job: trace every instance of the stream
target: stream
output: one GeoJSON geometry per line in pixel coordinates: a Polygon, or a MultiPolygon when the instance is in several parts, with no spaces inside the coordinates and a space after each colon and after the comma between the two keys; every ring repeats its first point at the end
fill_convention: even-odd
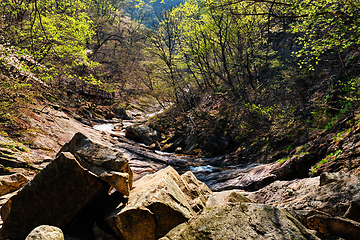
{"type": "Polygon", "coordinates": [[[118,141],[117,148],[125,149],[130,160],[129,163],[135,173],[138,174],[138,178],[134,178],[135,180],[149,173],[154,172],[169,165],[175,168],[180,174],[185,172],[190,171],[201,181],[208,185],[213,191],[220,191],[228,189],[232,189],[234,184],[236,185],[238,177],[247,174],[250,170],[259,165],[259,164],[236,165],[232,165],[224,167],[224,161],[226,161],[227,156],[221,156],[210,158],[204,158],[196,156],[184,155],[173,153],[163,152],[155,150],[151,150],[145,145],[125,138],[125,128],[137,122],[136,120],[123,120],[122,122],[101,124],[94,126],[94,129],[110,133],[113,138],[118,141]]]}

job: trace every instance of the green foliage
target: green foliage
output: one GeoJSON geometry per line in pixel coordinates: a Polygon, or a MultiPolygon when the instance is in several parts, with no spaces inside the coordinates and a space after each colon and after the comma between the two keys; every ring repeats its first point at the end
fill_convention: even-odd
{"type": "Polygon", "coordinates": [[[343,150],[339,149],[333,153],[331,153],[328,155],[323,159],[313,166],[311,167],[310,172],[310,176],[311,176],[324,164],[328,162],[336,159],[339,158],[342,152],[342,151],[343,150]]]}
{"type": "Polygon", "coordinates": [[[266,107],[262,107],[259,103],[259,105],[254,104],[246,103],[245,106],[249,110],[257,113],[261,115],[261,116],[265,116],[270,118],[271,117],[271,113],[274,111],[274,107],[269,107],[271,106],[266,107]]]}
{"type": "Polygon", "coordinates": [[[335,136],[334,137],[334,138],[335,141],[339,141],[343,138],[339,137],[345,132],[340,132],[335,136]]]}
{"type": "Polygon", "coordinates": [[[285,146],[284,150],[289,150],[294,148],[290,145],[286,147],[285,146]]]}
{"type": "Polygon", "coordinates": [[[275,53],[268,49],[270,51],[265,51],[267,44],[267,39],[260,37],[264,30],[267,19],[259,15],[249,15],[239,18],[233,17],[228,11],[236,9],[238,14],[247,13],[250,7],[255,12],[260,10],[266,5],[260,4],[256,5],[241,1],[232,5],[231,9],[218,8],[214,6],[220,3],[209,0],[196,1],[192,0],[188,0],[172,11],[172,15],[180,20],[177,29],[181,38],[181,46],[179,46],[179,59],[189,62],[186,67],[198,78],[201,85],[207,85],[215,87],[223,82],[232,90],[249,87],[254,90],[257,88],[256,83],[257,74],[256,70],[266,66],[266,60],[275,53]],[[254,73],[251,69],[255,69],[254,73]]]}
{"type": "Polygon", "coordinates": [[[33,93],[31,85],[16,79],[8,78],[0,74],[0,128],[8,125],[17,121],[21,114],[20,108],[23,108],[29,105],[33,100],[33,93]]]}
{"type": "Polygon", "coordinates": [[[291,156],[290,156],[283,158],[276,161],[279,162],[281,164],[282,164],[287,161],[287,160],[291,158],[291,156]]]}
{"type": "Polygon", "coordinates": [[[360,78],[351,78],[351,79],[347,81],[344,83],[339,83],[340,87],[341,85],[341,90],[347,95],[345,96],[344,97],[344,101],[348,102],[347,103],[351,104],[358,101],[360,92],[359,90],[360,84],[360,78]]]}
{"type": "MultiPolygon", "coordinates": [[[[296,158],[300,157],[298,156],[309,154],[309,152],[299,152],[298,148],[297,151],[298,153],[292,156],[288,156],[284,158],[278,160],[275,162],[280,162],[278,163],[282,164],[288,160],[289,159],[293,157],[296,158]]],[[[291,146],[288,147],[289,149],[284,149],[287,150],[291,149],[293,148],[291,146]],[[289,148],[290,147],[291,147],[291,148],[289,148]]]]}
{"type": "Polygon", "coordinates": [[[293,15],[298,17],[296,21],[292,24],[292,32],[298,34],[297,42],[302,46],[297,52],[293,52],[294,55],[301,58],[300,63],[300,67],[306,67],[313,71],[313,63],[317,64],[323,53],[329,50],[335,50],[338,54],[345,49],[354,49],[358,51],[360,50],[355,47],[360,43],[360,28],[359,13],[360,3],[358,0],[352,1],[340,0],[342,1],[332,0],[321,0],[317,1],[307,0],[303,0],[297,1],[293,4],[293,15]]]}
{"type": "MultiPolygon", "coordinates": [[[[89,52],[87,46],[91,41],[94,34],[92,23],[87,13],[88,7],[90,1],[70,0],[57,1],[53,0],[48,1],[42,0],[38,1],[16,2],[6,0],[1,2],[0,7],[0,14],[4,16],[4,23],[2,34],[5,45],[0,45],[1,48],[7,44],[11,43],[12,47],[12,51],[17,51],[19,62],[24,70],[31,70],[31,72],[37,72],[39,77],[43,80],[50,81],[58,75],[64,73],[69,75],[75,66],[87,66],[92,67],[97,65],[88,58],[89,52]]],[[[10,67],[14,65],[10,60],[14,54],[1,52],[1,63],[10,67]]]]}
{"type": "Polygon", "coordinates": [[[299,153],[294,155],[294,157],[300,157],[298,156],[309,154],[309,152],[301,152],[299,153]]]}

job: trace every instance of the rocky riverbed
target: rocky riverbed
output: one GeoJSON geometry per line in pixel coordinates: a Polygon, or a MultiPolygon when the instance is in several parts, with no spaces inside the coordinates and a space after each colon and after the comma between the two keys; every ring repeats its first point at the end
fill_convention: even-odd
{"type": "Polygon", "coordinates": [[[33,127],[39,129],[30,148],[5,136],[1,137],[0,159],[2,164],[0,180],[2,228],[0,232],[2,239],[24,239],[32,230],[40,225],[52,225],[50,230],[45,226],[35,230],[35,235],[52,233],[66,239],[252,239],[357,239],[360,229],[358,209],[360,205],[359,198],[360,181],[356,172],[340,173],[324,173],[317,177],[294,179],[302,165],[308,164],[308,154],[291,158],[284,162],[277,162],[266,164],[247,164],[231,163],[230,156],[207,158],[167,153],[156,150],[151,145],[139,144],[124,137],[126,128],[137,122],[131,120],[103,122],[93,127],[80,123],[71,116],[59,110],[51,109],[46,112],[35,111],[29,119],[33,127]]]}

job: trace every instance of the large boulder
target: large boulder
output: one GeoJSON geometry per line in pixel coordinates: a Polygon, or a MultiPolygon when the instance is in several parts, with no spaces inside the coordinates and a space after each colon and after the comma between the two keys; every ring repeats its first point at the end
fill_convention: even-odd
{"type": "Polygon", "coordinates": [[[162,137],[160,132],[145,125],[142,125],[138,126],[130,126],[126,128],[125,135],[128,138],[137,142],[143,143],[147,145],[151,145],[151,144],[156,142],[157,141],[161,141],[162,137]]]}
{"type": "Polygon", "coordinates": [[[53,226],[46,225],[42,225],[37,227],[33,230],[30,233],[26,238],[25,240],[64,240],[64,235],[61,229],[58,228],[53,226]]]}
{"type": "Polygon", "coordinates": [[[174,227],[186,221],[195,215],[195,211],[199,211],[204,205],[208,195],[212,192],[203,184],[199,183],[191,173],[188,173],[182,177],[171,167],[167,167],[154,174],[143,177],[134,184],[134,188],[130,193],[128,202],[123,208],[120,206],[113,210],[113,213],[108,216],[107,221],[116,233],[123,239],[150,240],[159,238],[163,236],[174,227]]]}
{"type": "Polygon", "coordinates": [[[252,165],[246,168],[235,169],[231,169],[218,172],[213,172],[207,175],[203,178],[201,180],[205,182],[209,186],[211,190],[216,191],[222,191],[232,189],[255,190],[259,189],[275,181],[277,177],[274,172],[278,170],[280,166],[281,167],[279,163],[273,163],[269,164],[265,164],[256,166],[252,165]]]}
{"type": "Polygon", "coordinates": [[[128,195],[132,185],[133,177],[133,173],[129,166],[128,161],[124,154],[117,149],[102,144],[90,139],[81,133],[77,133],[70,142],[64,145],[61,149],[59,153],[64,152],[71,152],[76,158],[81,165],[81,166],[110,184],[111,186],[124,195],[128,195]]]}
{"type": "Polygon", "coordinates": [[[83,168],[71,153],[66,152],[62,153],[37,175],[15,195],[2,206],[1,211],[1,217],[3,221],[3,226],[0,232],[0,238],[4,239],[9,238],[13,240],[19,239],[23,239],[36,227],[44,224],[61,227],[73,218],[84,206],[103,192],[107,192],[110,186],[90,172],[83,168]]]}
{"type": "Polygon", "coordinates": [[[294,239],[319,239],[308,231],[304,226],[287,212],[283,210],[267,205],[248,203],[244,203],[238,202],[232,203],[228,203],[218,204],[212,207],[206,208],[202,214],[194,220],[177,226],[173,229],[164,237],[160,240],[176,240],[185,239],[189,240],[204,239],[220,240],[227,239],[257,239],[261,240],[294,239]]]}
{"type": "Polygon", "coordinates": [[[327,213],[334,217],[340,217],[347,213],[346,216],[356,220],[360,219],[360,214],[357,210],[356,206],[360,204],[360,174],[356,175],[352,175],[340,173],[332,173],[334,174],[323,173],[319,177],[300,179],[288,181],[277,181],[255,192],[248,194],[251,199],[259,203],[270,204],[290,210],[299,210],[310,211],[316,209],[327,213]]]}

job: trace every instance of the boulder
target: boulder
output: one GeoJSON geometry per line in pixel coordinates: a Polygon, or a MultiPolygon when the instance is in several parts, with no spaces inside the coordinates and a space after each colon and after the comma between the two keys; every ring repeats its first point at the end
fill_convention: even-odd
{"type": "Polygon", "coordinates": [[[0,196],[2,196],[11,192],[13,192],[19,189],[26,184],[29,180],[29,179],[22,174],[20,173],[15,173],[15,174],[0,176],[0,196]]]}
{"type": "Polygon", "coordinates": [[[305,210],[310,211],[316,209],[327,213],[334,217],[343,217],[349,208],[347,215],[354,219],[358,219],[360,214],[353,210],[349,209],[353,204],[352,208],[356,209],[357,203],[360,203],[360,174],[355,175],[339,174],[337,178],[332,175],[327,174],[326,176],[322,176],[311,178],[300,179],[289,181],[277,181],[255,192],[248,194],[249,198],[257,202],[267,204],[271,204],[275,206],[284,208],[288,210],[305,210]],[[323,179],[331,179],[326,181],[323,179]]]}
{"type": "Polygon", "coordinates": [[[125,135],[128,138],[137,142],[143,143],[147,145],[151,145],[151,144],[156,142],[157,141],[161,141],[162,137],[160,132],[145,125],[142,125],[138,126],[130,126],[126,128],[125,135]]]}
{"type": "Polygon", "coordinates": [[[115,117],[125,120],[130,120],[130,118],[127,114],[125,109],[120,107],[115,107],[115,112],[116,116],[115,117]]]}
{"type": "Polygon", "coordinates": [[[349,219],[338,217],[334,217],[314,214],[306,218],[305,224],[309,229],[316,230],[320,236],[328,237],[326,236],[335,236],[340,237],[346,239],[359,239],[360,233],[360,223],[349,219]]]}
{"type": "Polygon", "coordinates": [[[30,233],[26,238],[25,240],[64,240],[64,236],[62,230],[59,228],[52,226],[46,225],[42,225],[37,227],[33,230],[30,233]]]}
{"type": "Polygon", "coordinates": [[[3,205],[1,209],[1,217],[3,221],[3,226],[0,232],[0,238],[4,239],[9,238],[13,240],[20,239],[25,239],[28,233],[36,227],[45,224],[59,227],[63,226],[75,216],[84,206],[103,192],[107,192],[110,186],[105,182],[101,180],[92,173],[82,167],[73,155],[69,152],[59,153],[59,156],[48,165],[40,172],[26,185],[20,190],[3,205]]]}
{"type": "Polygon", "coordinates": [[[185,239],[189,240],[202,239],[210,239],[214,240],[219,239],[262,239],[266,240],[273,239],[275,240],[280,239],[320,239],[311,233],[298,221],[287,212],[281,209],[266,205],[250,203],[245,203],[238,202],[234,203],[228,203],[218,204],[212,207],[206,208],[202,214],[189,223],[184,223],[174,228],[160,240],[176,240],[185,239]]]}
{"type": "Polygon", "coordinates": [[[124,208],[119,207],[115,208],[106,220],[120,238],[125,239],[150,240],[159,238],[163,236],[174,227],[186,221],[195,215],[192,205],[196,209],[201,208],[207,198],[207,194],[211,192],[206,186],[198,182],[191,173],[187,173],[183,178],[171,167],[167,167],[154,174],[148,175],[142,178],[135,183],[134,188],[130,193],[128,201],[124,208]]]}
{"type": "Polygon", "coordinates": [[[220,191],[232,189],[255,190],[259,189],[275,181],[277,177],[274,173],[279,167],[279,163],[271,163],[257,166],[251,165],[246,168],[234,169],[226,170],[219,172],[214,172],[209,174],[201,180],[208,184],[211,190],[216,191],[220,191]]]}
{"type": "Polygon", "coordinates": [[[338,172],[334,173],[324,172],[325,173],[321,173],[320,178],[320,186],[322,186],[332,182],[335,182],[344,180],[344,179],[349,177],[349,174],[347,174],[342,172],[338,172]]]}
{"type": "Polygon", "coordinates": [[[110,184],[111,186],[124,195],[128,195],[132,185],[133,177],[132,171],[129,166],[128,161],[124,154],[117,149],[99,143],[92,140],[81,133],[76,133],[70,142],[64,145],[61,149],[59,153],[64,152],[71,152],[76,158],[81,165],[81,166],[110,184]]]}
{"type": "Polygon", "coordinates": [[[206,204],[208,197],[211,196],[212,192],[208,187],[207,185],[199,181],[192,172],[189,171],[181,175],[181,180],[183,181],[179,181],[178,184],[180,188],[184,193],[192,209],[197,213],[198,213],[203,210],[206,204]]]}

